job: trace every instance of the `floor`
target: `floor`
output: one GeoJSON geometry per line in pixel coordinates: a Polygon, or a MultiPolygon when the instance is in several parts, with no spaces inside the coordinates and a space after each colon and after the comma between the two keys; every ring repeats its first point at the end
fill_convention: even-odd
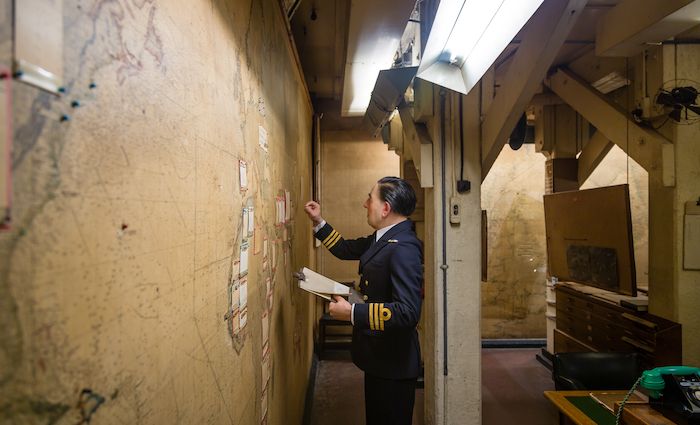
{"type": "MultiPolygon", "coordinates": [[[[543,395],[543,391],[553,388],[550,372],[536,360],[535,356],[540,349],[482,349],[482,425],[498,425],[516,423],[520,425],[557,425],[557,413],[543,395]]],[[[318,367],[311,418],[311,425],[355,425],[364,423],[363,379],[362,372],[348,360],[322,360],[318,367]]],[[[423,389],[417,389],[415,404],[413,425],[423,425],[423,389]]]]}
{"type": "Polygon", "coordinates": [[[525,425],[553,425],[558,423],[558,414],[556,410],[544,396],[542,391],[555,389],[550,371],[535,359],[535,355],[539,353],[541,349],[482,349],[482,425],[514,424],[525,425]]]}
{"type": "MultiPolygon", "coordinates": [[[[311,418],[311,425],[353,425],[364,424],[364,404],[363,373],[350,360],[324,360],[319,363],[316,380],[311,418]]],[[[413,425],[423,425],[423,389],[417,389],[413,420],[413,425]]]]}

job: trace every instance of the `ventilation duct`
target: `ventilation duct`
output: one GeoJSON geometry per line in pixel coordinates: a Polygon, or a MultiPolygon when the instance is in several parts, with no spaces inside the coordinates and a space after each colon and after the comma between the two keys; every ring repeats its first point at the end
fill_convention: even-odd
{"type": "Polygon", "coordinates": [[[373,136],[377,136],[382,128],[391,118],[398,105],[402,102],[404,93],[417,72],[417,67],[406,67],[384,70],[380,71],[370,98],[370,102],[368,106],[364,117],[363,124],[370,132],[373,136]]]}

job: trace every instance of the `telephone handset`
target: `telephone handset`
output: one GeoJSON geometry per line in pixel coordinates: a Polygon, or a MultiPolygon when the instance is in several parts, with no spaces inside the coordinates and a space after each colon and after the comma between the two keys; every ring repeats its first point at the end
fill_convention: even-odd
{"type": "Polygon", "coordinates": [[[651,406],[669,418],[681,424],[700,425],[700,368],[684,366],[665,366],[642,372],[640,386],[649,396],[649,401],[651,406]]]}

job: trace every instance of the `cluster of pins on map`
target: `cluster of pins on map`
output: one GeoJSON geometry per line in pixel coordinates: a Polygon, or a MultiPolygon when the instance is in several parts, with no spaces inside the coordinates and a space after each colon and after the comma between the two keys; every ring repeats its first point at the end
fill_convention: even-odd
{"type": "MultiPolygon", "coordinates": [[[[83,104],[80,99],[74,99],[70,102],[70,106],[72,109],[76,109],[84,105],[83,104]]],[[[68,113],[62,113],[59,119],[60,122],[65,122],[70,121],[71,117],[68,113]]],[[[91,91],[97,88],[97,84],[95,82],[91,82],[88,87],[91,91]]],[[[65,87],[59,87],[58,92],[62,95],[66,94],[67,91],[65,87]]]]}

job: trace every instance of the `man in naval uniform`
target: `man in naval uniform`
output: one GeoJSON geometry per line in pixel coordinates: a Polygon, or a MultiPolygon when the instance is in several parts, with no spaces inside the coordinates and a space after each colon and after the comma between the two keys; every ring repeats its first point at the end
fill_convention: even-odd
{"type": "Polygon", "coordinates": [[[416,380],[420,372],[420,350],[416,328],[421,312],[421,286],[423,278],[422,246],[412,229],[412,222],[407,218],[415,209],[416,197],[412,187],[404,180],[397,177],[384,177],[375,184],[363,205],[367,210],[367,223],[377,231],[369,236],[356,239],[346,239],[321,217],[320,205],[312,201],[305,204],[305,211],[314,224],[314,234],[334,256],[346,260],[359,260],[359,289],[366,303],[351,304],[340,296],[335,296],[329,308],[331,316],[336,319],[351,321],[353,325],[352,350],[353,362],[366,373],[364,380],[366,424],[411,424],[415,395],[416,380]]]}

